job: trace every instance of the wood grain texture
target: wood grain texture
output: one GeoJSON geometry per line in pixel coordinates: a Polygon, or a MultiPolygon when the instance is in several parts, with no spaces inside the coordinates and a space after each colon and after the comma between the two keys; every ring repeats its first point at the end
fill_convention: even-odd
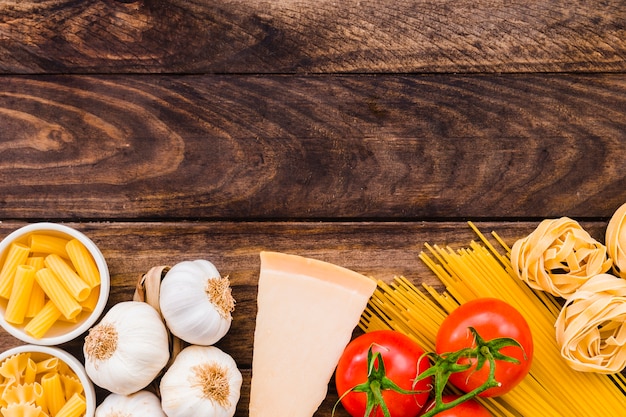
{"type": "MultiPolygon", "coordinates": [[[[403,275],[416,284],[427,283],[441,289],[441,284],[434,275],[417,257],[427,243],[450,247],[456,249],[467,247],[477,237],[465,222],[413,222],[409,223],[353,222],[312,223],[282,222],[184,222],[162,223],[122,222],[90,223],[64,223],[85,233],[100,249],[107,260],[112,282],[112,289],[107,308],[118,302],[131,300],[137,279],[153,266],[174,264],[184,260],[207,259],[214,263],[222,275],[229,275],[236,304],[231,330],[217,345],[234,357],[244,376],[242,397],[237,417],[247,416],[253,336],[256,313],[256,289],[260,265],[259,254],[260,250],[273,250],[296,254],[335,263],[375,278],[390,281],[397,275],[403,275]]],[[[527,235],[538,225],[534,222],[476,222],[476,226],[485,234],[495,231],[511,246],[516,240],[527,235]]],[[[606,226],[606,222],[582,222],[583,227],[595,238],[602,242],[606,226]]],[[[329,396],[316,416],[330,417],[332,406],[337,398],[331,383],[329,396]]],[[[60,346],[82,359],[83,335],[74,341],[60,346]]],[[[0,329],[0,351],[22,344],[0,329]]],[[[22,222],[1,222],[0,238],[27,223],[22,222]]],[[[97,390],[101,401],[106,394],[103,390],[97,390]]],[[[348,417],[342,409],[336,416],[348,417]]]]}
{"type": "Polygon", "coordinates": [[[469,0],[334,1],[326,0],[310,2],[292,0],[270,1],[251,1],[233,0],[220,2],[205,0],[83,1],[53,0],[42,1],[0,1],[0,73],[258,73],[417,72],[421,73],[480,72],[613,72],[626,70],[626,6],[619,0],[597,2],[554,0],[538,2],[473,1],[469,0]]]}
{"type": "Polygon", "coordinates": [[[526,75],[508,76],[431,75],[427,76],[82,76],[0,77],[0,218],[27,219],[269,219],[371,219],[538,218],[566,215],[582,218],[607,218],[626,198],[626,133],[626,77],[620,74],[592,75],[526,75]]]}
{"type": "MultiPolygon", "coordinates": [[[[602,242],[607,219],[626,201],[626,75],[626,3],[620,0],[587,1],[415,0],[224,1],[194,0],[26,1],[0,0],[0,238],[24,224],[44,220],[64,222],[86,233],[103,251],[111,271],[112,289],[108,306],[131,299],[136,280],[152,266],[192,259],[209,259],[230,278],[237,303],[232,330],[218,345],[234,356],[245,378],[236,417],[247,417],[260,250],[278,250],[328,261],[383,280],[400,275],[441,288],[439,282],[417,257],[425,242],[462,247],[476,237],[464,221],[473,219],[484,233],[495,229],[509,244],[531,232],[541,219],[568,216],[579,220],[594,237],[602,242]]],[[[329,417],[337,396],[331,380],[329,395],[315,417],[329,417]]],[[[22,343],[0,330],[0,351],[22,343]]],[[[82,358],[81,338],[61,347],[82,358]]],[[[335,417],[349,417],[341,407],[335,417]]],[[[98,389],[99,401],[108,393],[98,389]]]]}

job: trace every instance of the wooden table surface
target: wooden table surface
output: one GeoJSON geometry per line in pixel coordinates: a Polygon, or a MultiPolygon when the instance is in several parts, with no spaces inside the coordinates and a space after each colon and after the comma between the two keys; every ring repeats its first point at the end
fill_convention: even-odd
{"type": "MultiPolygon", "coordinates": [[[[322,259],[385,280],[401,273],[416,282],[439,283],[417,257],[425,242],[465,246],[475,237],[466,222],[472,219],[485,233],[495,229],[509,244],[526,235],[544,218],[569,216],[583,223],[602,242],[606,221],[626,199],[626,5],[620,0],[599,1],[387,0],[248,1],[244,0],[42,1],[5,0],[0,2],[0,227],[2,237],[28,222],[47,221],[65,223],[84,232],[96,242],[108,261],[113,286],[109,305],[131,298],[136,279],[153,266],[200,258],[211,260],[223,274],[230,275],[237,304],[231,332],[218,345],[235,357],[245,377],[237,417],[247,415],[260,250],[277,250],[322,259]]],[[[329,396],[315,416],[328,417],[336,397],[331,384],[329,396]]],[[[0,350],[21,344],[5,333],[0,333],[0,350]]],[[[80,356],[82,339],[62,346],[80,356]]]]}

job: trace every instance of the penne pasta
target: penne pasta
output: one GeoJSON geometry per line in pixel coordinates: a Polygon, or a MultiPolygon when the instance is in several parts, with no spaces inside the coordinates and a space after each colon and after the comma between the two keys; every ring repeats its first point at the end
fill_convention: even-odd
{"type": "Polygon", "coordinates": [[[36,272],[36,280],[46,294],[49,298],[61,312],[65,318],[70,319],[75,317],[81,312],[82,308],[78,302],[65,288],[58,277],[49,268],[44,268],[36,272]]]}
{"type": "Polygon", "coordinates": [[[32,252],[34,253],[51,254],[56,254],[65,258],[69,258],[68,257],[65,247],[69,239],[43,234],[33,234],[29,236],[28,243],[32,252]]]}
{"type": "Polygon", "coordinates": [[[36,374],[48,373],[52,373],[57,371],[60,362],[58,358],[53,357],[49,357],[36,363],[36,374]]]}
{"type": "Polygon", "coordinates": [[[30,300],[32,290],[35,279],[35,268],[28,265],[18,265],[16,271],[11,295],[9,298],[5,312],[5,320],[10,323],[15,324],[22,324],[24,320],[30,300]]]}
{"type": "Polygon", "coordinates": [[[50,299],[34,318],[33,317],[24,328],[25,332],[35,338],[41,338],[62,315],[61,311],[56,306],[50,299]]]}
{"type": "Polygon", "coordinates": [[[27,246],[20,243],[12,243],[9,249],[5,260],[0,271],[0,297],[8,299],[11,294],[15,273],[18,265],[26,263],[28,257],[31,249],[27,246]]]}
{"type": "Polygon", "coordinates": [[[92,288],[90,294],[84,301],[80,302],[80,304],[85,312],[90,312],[94,311],[95,308],[99,299],[99,286],[92,288]]]}
{"type": "Polygon", "coordinates": [[[45,395],[42,395],[35,403],[36,406],[40,407],[42,411],[44,416],[50,416],[48,408],[46,403],[46,399],[45,395]]]}
{"type": "Polygon", "coordinates": [[[46,296],[43,290],[39,284],[35,281],[33,283],[25,315],[26,318],[31,318],[35,316],[44,306],[46,302],[46,296]]]}
{"type": "Polygon", "coordinates": [[[26,261],[26,264],[32,266],[37,270],[38,270],[44,267],[44,257],[42,256],[29,256],[26,261]]]}
{"type": "Polygon", "coordinates": [[[100,284],[100,276],[98,268],[93,258],[86,247],[77,239],[71,239],[66,246],[66,250],[71,261],[78,274],[87,284],[92,289],[100,284]]]}
{"type": "MultiPolygon", "coordinates": [[[[32,288],[30,297],[26,311],[25,316],[27,318],[32,318],[42,309],[45,304],[45,294],[39,285],[34,281],[32,288]]],[[[26,265],[29,265],[35,268],[35,272],[40,269],[44,268],[44,258],[41,256],[31,256],[27,258],[26,265]]]]}
{"type": "Polygon", "coordinates": [[[36,381],[37,371],[37,365],[35,361],[31,358],[29,356],[26,363],[26,367],[24,371],[23,382],[27,384],[33,383],[36,381]]]}
{"type": "Polygon", "coordinates": [[[73,269],[65,260],[58,255],[54,254],[51,254],[45,257],[44,263],[47,268],[54,273],[62,284],[76,301],[84,301],[88,296],[91,289],[85,282],[73,269]]]}
{"type": "Polygon", "coordinates": [[[56,413],[55,417],[81,417],[86,410],[86,401],[84,397],[78,393],[74,393],[65,403],[61,409],[56,413]]]}
{"type": "Polygon", "coordinates": [[[40,382],[43,389],[45,401],[50,415],[56,416],[66,402],[60,377],[58,373],[49,373],[44,375],[43,375],[40,382]]]}

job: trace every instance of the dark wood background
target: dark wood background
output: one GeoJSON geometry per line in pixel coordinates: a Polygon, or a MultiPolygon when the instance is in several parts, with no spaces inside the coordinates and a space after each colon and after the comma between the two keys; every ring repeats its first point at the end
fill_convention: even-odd
{"type": "MultiPolygon", "coordinates": [[[[510,243],[530,232],[542,218],[567,216],[580,220],[597,239],[603,240],[605,223],[626,198],[626,5],[620,0],[594,1],[354,1],[206,1],[4,1],[0,1],[0,226],[2,236],[27,223],[44,220],[66,223],[84,232],[98,244],[107,259],[113,282],[110,304],[131,298],[135,280],[152,266],[197,258],[207,258],[232,279],[237,305],[232,331],[219,345],[234,356],[246,377],[237,416],[247,416],[259,250],[278,250],[326,260],[385,280],[402,273],[416,282],[438,283],[417,257],[425,242],[463,246],[475,237],[465,222],[472,219],[485,232],[495,230],[510,243]]],[[[329,397],[315,416],[328,417],[336,397],[331,383],[329,397]]],[[[1,350],[20,343],[1,332],[1,350]]],[[[80,356],[81,339],[64,347],[80,356]]]]}

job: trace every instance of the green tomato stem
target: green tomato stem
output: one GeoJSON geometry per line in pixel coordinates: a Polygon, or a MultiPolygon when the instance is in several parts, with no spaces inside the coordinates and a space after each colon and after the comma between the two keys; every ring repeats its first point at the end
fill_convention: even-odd
{"type": "MultiPolygon", "coordinates": [[[[413,387],[420,381],[432,376],[434,395],[434,406],[421,417],[431,417],[441,412],[452,408],[475,397],[484,391],[502,385],[495,379],[496,360],[520,364],[518,359],[500,353],[501,349],[507,346],[516,346],[523,350],[522,344],[511,338],[498,338],[486,341],[480,336],[474,328],[468,327],[474,338],[474,347],[466,348],[453,352],[438,354],[431,352],[425,353],[420,360],[427,357],[434,363],[425,371],[417,375],[414,381],[413,387]],[[450,376],[454,373],[466,371],[475,365],[475,370],[481,369],[485,363],[489,363],[489,372],[487,380],[480,386],[448,403],[443,403],[443,392],[448,383],[450,376]],[[460,359],[475,359],[475,362],[459,363],[460,359]]],[[[421,393],[421,391],[403,389],[386,376],[384,361],[380,352],[374,353],[370,345],[368,352],[368,380],[353,387],[341,395],[332,410],[332,416],[334,416],[336,408],[345,396],[352,392],[362,392],[366,394],[366,408],[364,417],[369,417],[379,406],[385,417],[392,417],[383,397],[383,391],[390,390],[407,395],[411,395],[421,393]]]]}
{"type": "Polygon", "coordinates": [[[515,340],[511,338],[497,338],[486,342],[473,327],[468,328],[473,335],[476,347],[463,349],[455,352],[438,355],[433,353],[427,354],[435,362],[431,368],[418,376],[418,380],[426,378],[431,373],[435,381],[434,388],[434,406],[420,417],[431,417],[439,413],[450,409],[477,396],[486,390],[502,385],[495,379],[496,360],[500,360],[520,364],[518,359],[500,353],[501,349],[507,346],[516,346],[523,350],[522,346],[515,340]],[[443,402],[443,391],[451,374],[455,372],[460,372],[471,368],[472,364],[457,364],[461,358],[471,358],[476,359],[476,370],[481,369],[487,361],[489,365],[489,373],[485,382],[473,390],[460,396],[454,400],[447,403],[443,402]]]}
{"type": "Polygon", "coordinates": [[[421,391],[407,390],[402,388],[386,376],[385,366],[382,356],[379,352],[374,353],[372,349],[373,345],[368,348],[368,380],[351,388],[351,389],[342,394],[334,406],[332,412],[333,417],[337,406],[345,396],[352,392],[362,392],[366,394],[366,407],[364,417],[368,417],[379,407],[383,413],[384,417],[392,417],[383,397],[383,391],[388,390],[394,391],[401,394],[409,395],[421,393],[421,391]]]}

